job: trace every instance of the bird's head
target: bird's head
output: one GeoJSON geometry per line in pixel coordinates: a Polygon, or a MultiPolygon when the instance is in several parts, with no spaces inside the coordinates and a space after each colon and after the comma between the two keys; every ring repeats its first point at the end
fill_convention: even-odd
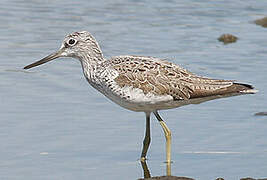
{"type": "Polygon", "coordinates": [[[24,69],[28,69],[45,63],[60,57],[72,57],[78,59],[82,61],[90,60],[99,61],[103,60],[103,56],[100,48],[96,40],[95,39],[89,32],[85,31],[80,31],[82,32],[75,32],[66,36],[63,41],[61,46],[59,50],[49,55],[38,61],[24,67],[24,69]]]}

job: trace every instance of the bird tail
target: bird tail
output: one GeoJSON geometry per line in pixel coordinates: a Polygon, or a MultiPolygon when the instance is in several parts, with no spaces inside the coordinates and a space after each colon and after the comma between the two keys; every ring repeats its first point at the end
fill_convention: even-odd
{"type": "Polygon", "coordinates": [[[202,96],[198,96],[198,94],[194,94],[192,100],[195,100],[190,102],[192,104],[198,104],[207,101],[215,99],[228,97],[241,95],[248,94],[254,94],[259,91],[255,89],[254,88],[252,85],[240,83],[233,83],[233,84],[227,87],[223,88],[213,91],[208,92],[204,98],[203,93],[202,91],[202,96]]]}
{"type": "Polygon", "coordinates": [[[228,91],[229,89],[230,91],[242,94],[254,94],[258,92],[259,91],[255,89],[252,85],[240,83],[233,83],[233,85],[229,87],[228,91]]]}

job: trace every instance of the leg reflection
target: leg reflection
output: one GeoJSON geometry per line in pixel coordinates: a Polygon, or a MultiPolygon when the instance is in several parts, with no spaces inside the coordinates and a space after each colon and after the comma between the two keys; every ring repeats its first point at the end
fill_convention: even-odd
{"type": "MultiPolygon", "coordinates": [[[[151,178],[151,175],[149,169],[147,165],[146,160],[142,160],[140,161],[142,166],[144,177],[144,179],[149,178],[151,178]]],[[[171,163],[166,162],[166,170],[167,174],[165,175],[170,176],[171,176],[171,163]]]]}
{"type": "Polygon", "coordinates": [[[171,162],[166,162],[166,170],[167,176],[171,176],[171,162]]]}
{"type": "Polygon", "coordinates": [[[140,161],[141,163],[144,175],[144,179],[149,178],[151,178],[150,172],[147,165],[146,160],[142,161],[140,161]]]}
{"type": "Polygon", "coordinates": [[[153,179],[162,180],[160,179],[165,180],[195,180],[195,179],[187,177],[179,176],[181,177],[177,176],[171,176],[171,163],[172,162],[166,163],[167,175],[159,176],[152,177],[150,173],[149,169],[147,165],[146,160],[142,160],[144,161],[140,161],[141,163],[144,174],[144,178],[137,179],[140,180],[153,179]]]}

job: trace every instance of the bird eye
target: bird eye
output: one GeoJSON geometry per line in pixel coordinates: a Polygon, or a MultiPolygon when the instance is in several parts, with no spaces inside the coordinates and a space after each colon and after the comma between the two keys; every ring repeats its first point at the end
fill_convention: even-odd
{"type": "Polygon", "coordinates": [[[72,46],[73,45],[76,43],[76,40],[71,38],[71,39],[68,40],[68,44],[72,46]]]}

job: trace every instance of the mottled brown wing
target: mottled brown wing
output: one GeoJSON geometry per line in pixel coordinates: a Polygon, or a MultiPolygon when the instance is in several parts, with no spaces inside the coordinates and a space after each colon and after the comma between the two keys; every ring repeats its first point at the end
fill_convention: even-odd
{"type": "Polygon", "coordinates": [[[233,83],[232,81],[222,80],[217,80],[205,78],[197,76],[186,70],[172,63],[159,59],[150,57],[134,56],[118,56],[110,59],[112,66],[119,74],[115,81],[120,87],[129,86],[136,88],[142,89],[145,94],[150,93],[157,95],[170,95],[176,100],[185,100],[193,98],[212,95],[220,90],[231,86],[233,83]]]}

